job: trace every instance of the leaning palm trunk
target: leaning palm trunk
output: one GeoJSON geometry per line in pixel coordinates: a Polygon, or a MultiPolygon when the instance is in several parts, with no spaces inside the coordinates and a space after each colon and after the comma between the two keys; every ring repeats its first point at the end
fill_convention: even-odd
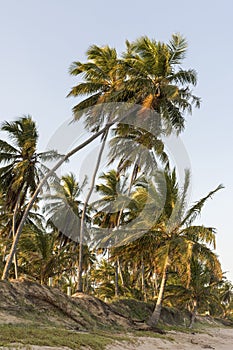
{"type": "Polygon", "coordinates": [[[161,284],[160,285],[158,297],[155,308],[149,320],[148,321],[148,325],[152,327],[155,327],[158,323],[160,319],[161,314],[163,297],[166,281],[168,265],[169,265],[169,256],[168,254],[165,260],[164,267],[165,268],[163,268],[161,284]]]}
{"type": "MultiPolygon", "coordinates": [[[[15,273],[15,279],[18,279],[18,268],[17,257],[17,253],[16,251],[13,258],[15,273]]],[[[15,227],[16,211],[15,209],[14,211],[12,223],[12,234],[14,240],[16,230],[15,227]]]]}
{"type": "MultiPolygon", "coordinates": [[[[16,229],[16,222],[17,212],[19,208],[19,205],[20,197],[19,195],[13,212],[12,227],[12,234],[13,238],[15,237],[16,229]]],[[[18,279],[18,264],[17,257],[17,253],[16,251],[13,258],[15,273],[15,279],[18,279]]]]}
{"type": "Polygon", "coordinates": [[[81,220],[80,228],[79,245],[79,257],[78,274],[77,289],[78,293],[83,291],[82,285],[83,259],[83,241],[84,237],[85,221],[87,206],[94,189],[97,172],[98,172],[102,156],[106,142],[107,137],[109,128],[107,129],[104,134],[103,139],[100,150],[98,156],[96,164],[92,178],[91,185],[85,200],[82,213],[81,220]]]}
{"type": "Polygon", "coordinates": [[[51,177],[58,168],[73,155],[80,150],[86,146],[109,129],[117,120],[112,122],[107,123],[105,127],[104,127],[85,141],[81,144],[73,149],[60,159],[56,165],[44,176],[37,187],[28,204],[23,214],[20,222],[14,237],[13,240],[10,252],[7,259],[2,276],[2,280],[6,280],[8,277],[12,262],[17,249],[18,242],[21,235],[22,230],[28,215],[33,205],[36,200],[39,193],[49,177],[51,177]]]}

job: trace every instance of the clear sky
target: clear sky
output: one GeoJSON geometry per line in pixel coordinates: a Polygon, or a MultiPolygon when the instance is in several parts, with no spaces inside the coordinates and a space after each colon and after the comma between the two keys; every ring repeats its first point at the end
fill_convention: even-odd
{"type": "Polygon", "coordinates": [[[45,147],[53,134],[60,125],[71,116],[71,109],[75,100],[65,98],[75,80],[69,76],[68,69],[72,61],[84,59],[87,48],[92,44],[115,46],[121,53],[126,38],[131,40],[144,35],[163,41],[168,41],[172,33],[179,32],[185,36],[190,44],[184,67],[197,69],[199,83],[194,92],[203,99],[201,109],[194,111],[193,115],[187,118],[186,131],[181,135],[192,164],[192,198],[194,202],[221,183],[225,184],[225,189],[218,193],[207,204],[199,221],[206,225],[217,227],[217,249],[224,271],[228,271],[227,277],[233,280],[233,236],[232,232],[233,186],[232,172],[233,168],[233,159],[231,154],[233,146],[232,90],[233,72],[232,68],[233,46],[232,36],[233,30],[232,14],[233,4],[232,0],[202,0],[190,1],[184,0],[168,1],[146,0],[142,1],[124,0],[113,1],[91,0],[83,2],[76,0],[10,0],[6,1],[0,0],[0,120],[10,120],[25,114],[31,114],[38,124],[41,139],[40,144],[41,148],[45,147]]]}

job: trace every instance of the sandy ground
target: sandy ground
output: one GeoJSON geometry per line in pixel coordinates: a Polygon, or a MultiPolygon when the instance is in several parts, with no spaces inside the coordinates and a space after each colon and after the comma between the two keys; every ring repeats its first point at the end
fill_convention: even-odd
{"type": "MultiPolygon", "coordinates": [[[[189,334],[173,331],[168,332],[167,335],[162,338],[157,338],[143,337],[135,338],[134,344],[130,343],[122,342],[118,342],[113,345],[107,347],[106,350],[187,350],[191,349],[196,350],[206,349],[225,350],[233,350],[233,329],[227,328],[209,328],[204,335],[204,333],[197,333],[189,334]]],[[[0,347],[1,350],[61,350],[71,350],[68,348],[61,348],[33,346],[28,346],[16,345],[11,347],[0,347]]]]}
{"type": "Polygon", "coordinates": [[[163,338],[164,339],[156,338],[151,338],[145,337],[139,338],[137,344],[116,344],[107,348],[107,350],[159,350],[185,350],[192,349],[196,350],[203,349],[228,350],[233,350],[233,329],[213,328],[215,329],[208,329],[207,333],[205,334],[196,333],[192,334],[187,334],[174,331],[168,332],[166,336],[170,340],[163,338]]]}

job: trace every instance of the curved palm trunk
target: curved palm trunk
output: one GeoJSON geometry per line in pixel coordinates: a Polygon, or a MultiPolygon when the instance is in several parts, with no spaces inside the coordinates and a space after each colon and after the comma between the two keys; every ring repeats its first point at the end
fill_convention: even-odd
{"type": "MultiPolygon", "coordinates": [[[[13,239],[14,239],[16,232],[16,224],[17,212],[19,208],[20,204],[20,195],[19,195],[16,203],[15,206],[13,213],[12,226],[12,233],[13,239]]],[[[13,258],[15,274],[15,279],[18,279],[18,266],[17,255],[17,251],[16,251],[13,258]]]]}
{"type": "MultiPolygon", "coordinates": [[[[16,207],[15,207],[13,215],[12,226],[12,232],[13,240],[15,235],[16,229],[16,211],[17,211],[16,207]]],[[[16,251],[13,258],[15,273],[15,279],[18,279],[18,268],[17,257],[17,253],[16,251]]],[[[16,205],[17,207],[17,204],[16,205]]]]}
{"type": "Polygon", "coordinates": [[[108,133],[108,128],[105,132],[100,150],[98,156],[96,164],[92,178],[91,185],[85,200],[81,218],[80,230],[79,243],[79,255],[78,274],[77,289],[78,293],[83,291],[82,284],[82,277],[83,267],[82,269],[83,263],[83,240],[84,236],[85,222],[86,212],[89,200],[92,194],[94,189],[97,172],[98,172],[102,156],[105,146],[108,133]]]}
{"type": "Polygon", "coordinates": [[[150,318],[147,323],[148,323],[149,326],[154,327],[158,324],[161,314],[163,297],[166,281],[168,265],[169,265],[169,256],[167,253],[167,256],[165,260],[162,276],[161,284],[160,285],[158,297],[155,308],[150,318]]]}

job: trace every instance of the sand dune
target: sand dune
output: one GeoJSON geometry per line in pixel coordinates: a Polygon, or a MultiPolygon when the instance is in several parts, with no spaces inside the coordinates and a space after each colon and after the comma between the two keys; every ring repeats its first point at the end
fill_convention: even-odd
{"type": "Polygon", "coordinates": [[[163,339],[157,338],[142,337],[138,339],[137,343],[133,344],[123,343],[114,344],[113,346],[107,347],[107,350],[158,350],[156,349],[165,350],[186,350],[192,349],[196,350],[203,349],[228,350],[233,350],[233,329],[227,328],[216,328],[212,329],[208,329],[206,333],[199,333],[189,334],[173,331],[168,332],[166,336],[163,339]]]}

